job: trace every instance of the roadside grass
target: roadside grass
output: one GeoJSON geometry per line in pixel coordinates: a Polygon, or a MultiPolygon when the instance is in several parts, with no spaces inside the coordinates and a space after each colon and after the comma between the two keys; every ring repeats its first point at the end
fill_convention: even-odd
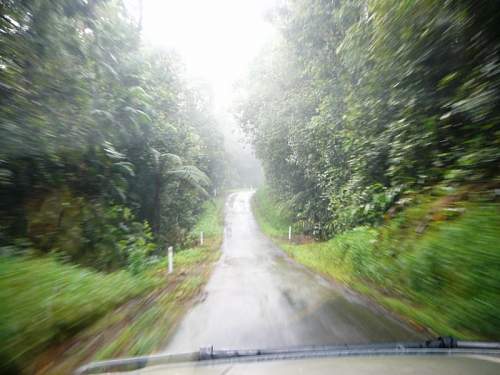
{"type": "Polygon", "coordinates": [[[181,251],[174,255],[174,272],[169,275],[165,273],[166,262],[160,262],[154,271],[162,280],[162,286],[140,297],[133,299],[111,311],[93,324],[65,342],[48,350],[38,357],[31,367],[29,372],[39,374],[69,374],[78,367],[88,362],[122,357],[148,355],[162,350],[181,317],[185,314],[208,279],[213,265],[220,255],[218,248],[200,247],[181,251]]]}
{"type": "Polygon", "coordinates": [[[200,232],[204,232],[204,239],[222,239],[224,221],[223,212],[225,200],[225,194],[214,199],[205,202],[203,208],[203,213],[196,225],[191,232],[192,238],[198,240],[200,232]]]}
{"type": "Polygon", "coordinates": [[[195,230],[205,230],[205,245],[176,251],[174,255],[174,273],[167,275],[167,258],[162,258],[137,275],[124,271],[105,274],[78,266],[59,262],[52,257],[0,257],[0,363],[0,373],[70,374],[77,367],[89,361],[122,356],[149,354],[161,348],[173,328],[207,280],[213,263],[218,259],[223,230],[223,212],[224,198],[220,197],[214,202],[208,202],[195,230]]]}
{"type": "Polygon", "coordinates": [[[62,340],[101,316],[115,306],[156,286],[156,280],[146,277],[135,277],[125,271],[108,274],[104,274],[77,266],[62,264],[51,258],[24,258],[0,257],[0,342],[0,356],[3,366],[17,368],[21,364],[30,359],[32,355],[51,343],[62,340]]]}
{"type": "Polygon", "coordinates": [[[267,215],[267,210],[274,205],[259,200],[263,193],[255,195],[254,210],[258,221],[263,231],[274,239],[289,255],[312,270],[334,279],[367,296],[418,327],[424,327],[438,335],[452,335],[462,339],[500,339],[500,204],[479,199],[462,201],[426,195],[417,197],[414,204],[392,218],[388,218],[383,226],[374,228],[362,227],[343,233],[326,242],[315,242],[297,245],[283,240],[283,225],[269,229],[276,222],[275,213],[267,215]]]}
{"type": "Polygon", "coordinates": [[[262,187],[257,190],[252,199],[252,206],[254,213],[263,232],[272,237],[277,238],[286,238],[288,232],[288,228],[292,223],[289,212],[275,200],[272,197],[270,190],[266,187],[262,187]]]}

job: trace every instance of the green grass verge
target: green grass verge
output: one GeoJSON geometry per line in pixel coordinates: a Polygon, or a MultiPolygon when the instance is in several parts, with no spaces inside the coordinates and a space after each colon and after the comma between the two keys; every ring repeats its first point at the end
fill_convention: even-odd
{"type": "Polygon", "coordinates": [[[218,258],[220,252],[204,247],[205,248],[190,249],[183,251],[175,259],[177,269],[174,275],[170,276],[170,287],[160,292],[135,315],[132,321],[117,334],[110,343],[98,351],[92,356],[92,360],[99,360],[115,358],[122,356],[135,356],[151,354],[162,349],[179,318],[183,315],[190,305],[190,301],[200,290],[207,280],[210,273],[212,263],[218,258]]]}
{"type": "Polygon", "coordinates": [[[313,242],[300,245],[291,244],[283,240],[285,224],[276,219],[275,203],[260,199],[266,192],[260,192],[254,198],[254,212],[263,231],[276,239],[283,249],[295,259],[315,271],[331,277],[364,294],[398,314],[440,335],[452,335],[464,339],[500,339],[500,215],[500,204],[478,200],[463,202],[443,203],[443,197],[420,196],[413,205],[386,222],[384,226],[376,228],[361,227],[337,236],[327,242],[313,242]]]}
{"type": "MultiPolygon", "coordinates": [[[[90,361],[127,356],[146,355],[161,349],[178,321],[186,311],[209,277],[212,266],[220,254],[219,250],[223,231],[223,197],[207,204],[196,229],[207,231],[205,245],[176,251],[174,255],[174,273],[166,274],[167,260],[163,258],[136,278],[125,272],[106,275],[56,263],[52,260],[38,259],[33,260],[40,277],[35,276],[32,283],[18,283],[9,275],[5,275],[15,290],[19,289],[29,295],[37,292],[38,307],[25,298],[18,305],[5,307],[6,313],[12,315],[12,319],[6,326],[15,327],[19,325],[14,312],[20,311],[28,316],[33,314],[43,315],[47,309],[46,305],[53,297],[54,289],[51,284],[38,291],[34,284],[35,280],[53,279],[53,284],[59,285],[63,282],[68,284],[68,291],[73,290],[72,296],[61,295],[59,300],[53,300],[52,306],[67,306],[67,311],[53,317],[54,325],[60,328],[61,337],[47,335],[47,340],[38,344],[37,348],[44,350],[35,357],[18,363],[18,367],[27,373],[48,374],[70,374],[79,366],[90,361]],[[83,321],[72,329],[59,325],[73,314],[82,316],[83,321]],[[53,262],[52,269],[39,269],[39,262],[53,262]],[[83,272],[90,278],[84,282],[75,275],[83,272]],[[67,277],[61,280],[57,275],[67,268],[67,277]],[[34,311],[27,312],[25,305],[34,311]]],[[[15,355],[29,342],[20,336],[18,345],[5,354],[7,359],[15,355]]],[[[39,325],[51,333],[56,330],[44,320],[39,325]]],[[[33,332],[30,339],[37,340],[43,336],[38,332],[33,332]]],[[[11,266],[7,265],[6,270],[11,270],[11,266]]]]}
{"type": "Polygon", "coordinates": [[[191,232],[192,238],[198,239],[199,233],[204,231],[204,238],[210,238],[221,237],[223,233],[223,212],[224,204],[225,200],[223,195],[213,200],[205,201],[203,208],[203,212],[194,228],[191,232]]]}
{"type": "Polygon", "coordinates": [[[286,238],[288,231],[288,227],[293,224],[290,218],[290,213],[280,204],[273,198],[271,193],[268,188],[262,187],[257,190],[252,200],[252,208],[262,230],[268,235],[275,238],[286,238]]]}
{"type": "Polygon", "coordinates": [[[0,357],[3,365],[18,366],[31,358],[33,354],[55,341],[62,340],[124,301],[140,294],[155,286],[155,280],[145,277],[135,277],[124,271],[110,274],[104,274],[80,267],[60,263],[50,258],[40,258],[36,259],[0,257],[0,343],[0,357]]]}

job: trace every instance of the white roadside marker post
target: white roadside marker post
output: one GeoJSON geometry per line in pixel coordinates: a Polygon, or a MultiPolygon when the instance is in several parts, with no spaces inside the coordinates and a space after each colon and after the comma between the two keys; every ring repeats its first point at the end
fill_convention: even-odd
{"type": "Polygon", "coordinates": [[[202,230],[200,233],[200,246],[203,246],[204,242],[204,235],[202,230]]]}
{"type": "Polygon", "coordinates": [[[288,235],[288,240],[291,241],[291,229],[292,231],[291,226],[289,226],[288,235]]]}
{"type": "Polygon", "coordinates": [[[171,246],[169,246],[167,251],[168,257],[168,272],[169,274],[173,272],[173,247],[171,246]]]}

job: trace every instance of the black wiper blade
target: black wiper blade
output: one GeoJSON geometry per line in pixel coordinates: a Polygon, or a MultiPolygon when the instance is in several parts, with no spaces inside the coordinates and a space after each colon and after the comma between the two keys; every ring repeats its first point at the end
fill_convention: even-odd
{"type": "Polygon", "coordinates": [[[438,337],[437,339],[420,342],[399,342],[356,345],[321,345],[259,349],[229,350],[217,350],[213,347],[202,348],[197,352],[178,354],[163,354],[95,362],[82,367],[75,372],[79,375],[100,373],[107,372],[132,371],[148,366],[178,363],[199,362],[215,360],[231,360],[241,358],[260,360],[261,359],[299,358],[333,356],[415,354],[441,354],[454,349],[461,353],[465,350],[473,351],[473,354],[481,354],[481,351],[485,351],[490,355],[500,355],[500,342],[488,342],[460,341],[450,337],[438,337]]]}
{"type": "Polygon", "coordinates": [[[457,348],[468,349],[485,349],[496,350],[500,350],[500,342],[488,342],[468,341],[457,341],[457,348]]]}
{"type": "Polygon", "coordinates": [[[354,350],[358,351],[385,350],[389,349],[396,350],[421,349],[483,349],[500,350],[500,343],[493,342],[460,341],[450,336],[444,336],[422,342],[402,342],[380,343],[356,345],[345,344],[341,345],[320,345],[263,349],[245,350],[215,350],[214,346],[200,349],[200,360],[207,360],[246,357],[299,353],[318,352],[324,352],[347,351],[354,350]]]}

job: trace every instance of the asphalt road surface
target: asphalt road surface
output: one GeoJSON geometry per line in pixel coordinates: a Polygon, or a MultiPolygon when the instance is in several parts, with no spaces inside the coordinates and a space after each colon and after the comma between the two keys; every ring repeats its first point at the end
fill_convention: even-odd
{"type": "Polygon", "coordinates": [[[171,338],[165,351],[169,353],[192,351],[214,345],[216,349],[237,348],[243,349],[282,346],[311,345],[422,340],[422,336],[400,322],[393,319],[381,310],[368,304],[356,295],[325,280],[292,261],[261,232],[252,214],[250,205],[251,191],[232,193],[225,203],[225,233],[221,258],[215,266],[211,277],[199,302],[188,312],[171,338]]]}

